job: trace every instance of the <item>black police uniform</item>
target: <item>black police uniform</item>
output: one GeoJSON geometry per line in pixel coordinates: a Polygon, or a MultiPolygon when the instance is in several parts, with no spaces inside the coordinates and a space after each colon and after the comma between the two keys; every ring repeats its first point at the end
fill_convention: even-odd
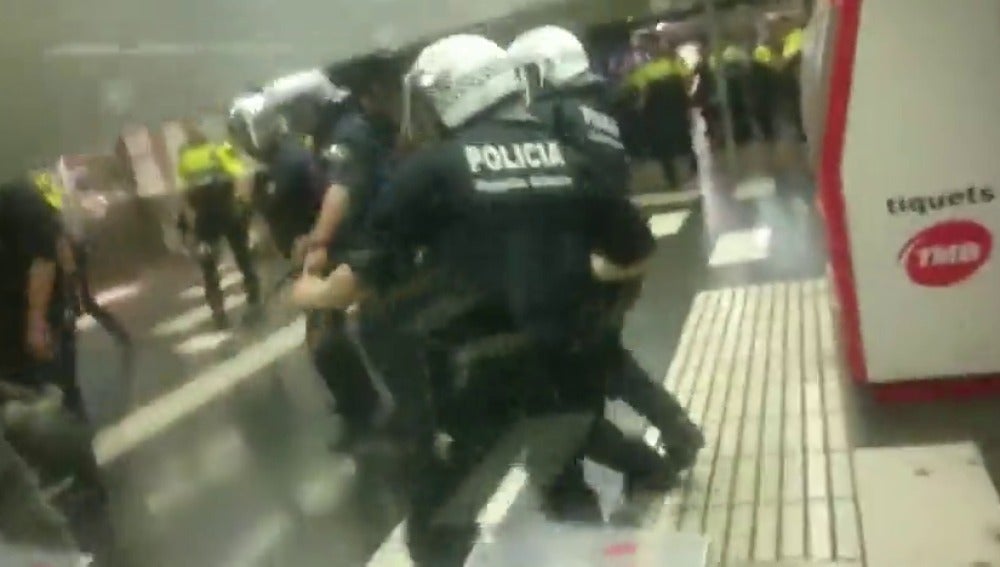
{"type": "Polygon", "coordinates": [[[603,184],[609,187],[619,187],[623,190],[627,189],[631,172],[618,121],[612,117],[613,101],[608,87],[595,76],[577,85],[561,89],[550,89],[540,92],[538,96],[532,99],[531,112],[549,126],[562,142],[587,156],[584,166],[588,169],[588,174],[601,176],[603,184]]]}
{"type": "MultiPolygon", "coordinates": [[[[621,192],[583,183],[579,166],[543,124],[518,107],[496,110],[466,124],[444,143],[413,155],[401,165],[373,213],[372,227],[381,237],[380,246],[405,256],[421,249],[421,273],[433,272],[444,286],[434,300],[413,311],[410,324],[398,325],[427,340],[430,319],[462,318],[461,329],[479,334],[506,335],[503,349],[519,351],[530,361],[522,369],[484,384],[472,377],[452,374],[452,382],[431,376],[431,395],[438,399],[450,397],[444,389],[477,391],[477,396],[453,394],[467,420],[451,430],[458,461],[472,462],[494,439],[518,412],[547,414],[574,410],[598,417],[604,402],[603,376],[589,358],[602,338],[593,336],[583,308],[588,300],[591,250],[599,251],[625,265],[647,256],[654,244],[647,227],[621,192]]],[[[431,463],[432,471],[414,471],[414,476],[437,487],[415,489],[409,536],[413,559],[441,565],[442,545],[461,556],[460,538],[451,533],[442,539],[433,538],[428,519],[447,490],[442,479],[455,478],[431,463]]],[[[354,265],[364,282],[383,290],[380,297],[392,296],[385,262],[354,265]]],[[[436,353],[411,353],[411,376],[436,353]]],[[[365,305],[362,314],[377,311],[365,305]]]]}
{"type": "MultiPolygon", "coordinates": [[[[609,354],[610,395],[626,402],[660,429],[666,446],[672,448],[679,465],[686,466],[702,443],[680,404],[645,372],[622,342],[625,310],[637,292],[637,283],[611,285],[594,284],[594,302],[607,308],[605,324],[610,338],[616,346],[609,354]]],[[[547,91],[533,101],[531,111],[550,126],[560,141],[587,157],[584,161],[588,176],[599,178],[606,187],[627,191],[630,163],[620,138],[616,121],[604,112],[607,107],[605,86],[595,78],[587,83],[565,89],[547,91]]],[[[592,456],[606,464],[615,466],[607,460],[608,454],[601,455],[603,447],[596,447],[598,454],[592,456]]],[[[607,437],[609,444],[614,438],[610,430],[607,437]]]]}
{"type": "MultiPolygon", "coordinates": [[[[368,247],[367,216],[376,194],[385,183],[392,149],[394,130],[362,112],[355,102],[350,100],[343,103],[344,111],[337,114],[335,122],[329,126],[329,135],[319,137],[327,143],[323,148],[325,155],[322,163],[324,186],[339,185],[348,191],[349,212],[328,246],[328,256],[334,266],[368,247]]],[[[359,342],[360,338],[352,333],[342,311],[314,312],[310,317],[310,333],[314,362],[336,399],[338,410],[348,429],[345,441],[349,441],[371,425],[380,399],[372,380],[378,377],[366,360],[365,346],[359,342]]],[[[377,336],[364,343],[378,341],[377,336]]]]}
{"type": "Polygon", "coordinates": [[[309,233],[314,224],[323,200],[323,195],[327,186],[323,172],[314,153],[298,135],[286,134],[279,139],[265,157],[267,167],[266,178],[257,180],[255,190],[257,205],[268,225],[270,233],[279,252],[287,258],[291,257],[296,239],[309,233]]]}

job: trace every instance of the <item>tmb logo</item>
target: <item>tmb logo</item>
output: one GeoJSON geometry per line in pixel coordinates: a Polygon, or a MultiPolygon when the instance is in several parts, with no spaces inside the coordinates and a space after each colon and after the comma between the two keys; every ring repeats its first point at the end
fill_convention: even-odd
{"type": "Polygon", "coordinates": [[[947,287],[966,280],[988,261],[992,251],[993,240],[991,232],[979,223],[969,220],[950,220],[933,225],[916,234],[904,245],[899,254],[899,259],[903,264],[910,279],[916,284],[929,287],[947,287]]]}

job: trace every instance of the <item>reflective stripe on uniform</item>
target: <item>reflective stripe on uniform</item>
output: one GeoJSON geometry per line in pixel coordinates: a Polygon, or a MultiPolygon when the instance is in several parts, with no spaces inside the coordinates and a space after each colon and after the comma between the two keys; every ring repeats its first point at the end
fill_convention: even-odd
{"type": "Polygon", "coordinates": [[[804,31],[799,27],[791,32],[784,38],[782,52],[782,57],[786,60],[790,59],[800,54],[802,50],[804,39],[804,31]]]}
{"type": "Polygon", "coordinates": [[[50,206],[57,210],[63,210],[65,190],[55,179],[49,172],[42,171],[33,173],[31,177],[34,185],[36,189],[50,206]]]}

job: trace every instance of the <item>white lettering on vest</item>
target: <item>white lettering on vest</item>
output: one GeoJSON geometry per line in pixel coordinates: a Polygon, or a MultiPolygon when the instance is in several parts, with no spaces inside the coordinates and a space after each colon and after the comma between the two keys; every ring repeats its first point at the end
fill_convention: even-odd
{"type": "Polygon", "coordinates": [[[504,169],[523,169],[524,165],[523,160],[517,160],[517,152],[513,149],[517,146],[512,147],[508,146],[501,146],[500,151],[503,157],[504,169]]]}
{"type": "Polygon", "coordinates": [[[479,147],[473,146],[466,146],[464,147],[466,157],[470,170],[474,173],[478,173],[481,171],[483,164],[483,156],[479,147]]]}
{"type": "Polygon", "coordinates": [[[499,149],[495,146],[487,145],[483,147],[482,152],[484,156],[487,167],[494,171],[498,171],[504,169],[501,155],[499,149]]]}
{"type": "Polygon", "coordinates": [[[465,154],[470,170],[475,174],[481,173],[484,168],[493,172],[506,172],[536,168],[557,168],[566,166],[566,162],[558,142],[552,141],[506,144],[489,144],[469,145],[464,148],[465,154]]]}
{"type": "Polygon", "coordinates": [[[544,166],[542,160],[544,156],[541,144],[536,144],[532,143],[530,144],[524,144],[523,147],[526,162],[530,167],[537,168],[544,166]]]}
{"type": "Polygon", "coordinates": [[[591,108],[585,105],[579,105],[580,110],[585,121],[588,126],[601,132],[619,138],[620,132],[619,126],[615,120],[607,115],[591,108]]]}

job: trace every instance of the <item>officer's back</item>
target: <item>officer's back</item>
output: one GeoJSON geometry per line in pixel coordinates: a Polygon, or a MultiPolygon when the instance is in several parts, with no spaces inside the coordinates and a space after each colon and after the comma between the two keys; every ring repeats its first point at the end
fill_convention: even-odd
{"type": "Polygon", "coordinates": [[[519,66],[528,86],[531,111],[544,122],[562,143],[585,156],[586,177],[600,177],[603,184],[625,188],[629,175],[628,160],[618,122],[612,116],[615,104],[612,92],[601,78],[592,72],[588,55],[581,41],[567,30],[556,26],[544,26],[525,32],[514,40],[508,48],[508,53],[519,66]]]}
{"type": "Polygon", "coordinates": [[[626,188],[630,174],[629,162],[618,121],[612,117],[610,93],[606,85],[594,76],[588,81],[562,89],[548,89],[531,98],[531,112],[546,124],[563,144],[585,156],[584,165],[588,175],[602,176],[605,183],[626,188]]]}
{"type": "Polygon", "coordinates": [[[286,256],[290,256],[294,239],[307,233],[313,225],[321,204],[325,185],[320,168],[311,149],[300,137],[289,133],[280,137],[269,157],[268,169],[269,187],[263,198],[263,209],[274,239],[280,251],[286,256]]]}
{"type": "Polygon", "coordinates": [[[428,261],[460,281],[504,299],[517,325],[539,340],[564,340],[579,307],[583,287],[588,280],[590,244],[587,236],[589,201],[585,192],[577,184],[563,145],[558,142],[545,125],[514,103],[506,108],[481,117],[454,133],[448,142],[415,156],[401,169],[394,185],[397,216],[381,222],[390,222],[406,234],[406,240],[426,245],[428,261]]]}
{"type": "MultiPolygon", "coordinates": [[[[574,167],[571,150],[559,142],[549,127],[528,113],[523,103],[523,86],[506,52],[490,40],[474,36],[460,35],[446,38],[423,51],[408,76],[419,94],[413,113],[419,118],[422,107],[436,118],[442,140],[410,157],[398,168],[390,185],[391,207],[376,207],[373,226],[407,248],[425,248],[427,264],[449,273],[456,284],[466,284],[501,299],[518,328],[541,342],[567,342],[580,330],[577,322],[590,280],[590,251],[604,251],[614,263],[629,264],[646,252],[648,230],[622,193],[595,183],[582,183],[583,173],[574,167]]],[[[427,124],[430,132],[435,120],[412,120],[406,124],[427,124]]]]}

